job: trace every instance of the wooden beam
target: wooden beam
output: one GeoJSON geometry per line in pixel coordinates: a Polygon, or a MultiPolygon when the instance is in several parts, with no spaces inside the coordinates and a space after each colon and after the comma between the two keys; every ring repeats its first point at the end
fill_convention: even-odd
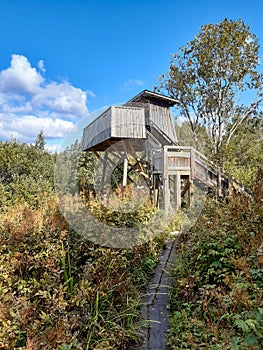
{"type": "Polygon", "coordinates": [[[127,178],[128,164],[128,160],[126,157],[124,160],[123,175],[123,180],[122,184],[123,188],[126,187],[127,183],[127,178]]]}
{"type": "MultiPolygon", "coordinates": [[[[106,165],[105,162],[102,158],[97,152],[98,151],[93,150],[92,151],[98,159],[102,162],[103,166],[105,165],[105,170],[106,168],[107,163],[106,165]]],[[[117,188],[118,186],[118,182],[114,174],[112,172],[112,176],[116,185],[117,188]]],[[[111,161],[111,159],[109,158],[106,160],[111,161]]]]}
{"type": "Polygon", "coordinates": [[[190,153],[190,174],[191,172],[190,180],[194,180],[195,176],[195,149],[192,147],[191,146],[190,153]]]}
{"type": "Polygon", "coordinates": [[[189,189],[190,185],[190,180],[188,179],[187,183],[181,191],[181,197],[183,198],[188,189],[189,189]]]}
{"type": "Polygon", "coordinates": [[[188,203],[190,207],[193,202],[193,184],[194,184],[192,179],[189,179],[189,183],[188,198],[188,203]]]}
{"type": "Polygon", "coordinates": [[[166,212],[167,211],[169,210],[170,198],[169,183],[168,178],[164,178],[163,181],[163,208],[166,212]]]}
{"type": "Polygon", "coordinates": [[[169,181],[167,165],[167,148],[165,145],[163,148],[163,170],[162,168],[163,174],[163,197],[162,206],[165,211],[168,211],[169,209],[170,198],[169,194],[169,181]]]}
{"type": "Polygon", "coordinates": [[[176,175],[176,184],[175,188],[176,192],[176,208],[179,209],[181,208],[181,178],[179,170],[176,175]]]}
{"type": "Polygon", "coordinates": [[[142,175],[145,181],[147,182],[148,179],[149,181],[149,177],[147,173],[146,174],[141,163],[138,158],[136,160],[138,168],[139,168],[139,172],[141,176],[142,175]]]}
{"type": "Polygon", "coordinates": [[[103,169],[101,182],[100,187],[100,195],[102,195],[104,186],[105,176],[106,168],[107,164],[108,152],[105,152],[104,154],[103,165],[103,169]]]}

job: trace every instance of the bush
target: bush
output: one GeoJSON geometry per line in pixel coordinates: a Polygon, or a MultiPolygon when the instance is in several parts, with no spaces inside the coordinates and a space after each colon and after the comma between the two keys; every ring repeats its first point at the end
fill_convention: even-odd
{"type": "MultiPolygon", "coordinates": [[[[71,229],[62,214],[53,190],[55,156],[51,155],[44,151],[44,140],[40,136],[35,146],[12,142],[0,143],[0,200],[1,204],[0,217],[0,349],[60,350],[93,349],[126,349],[129,343],[137,338],[140,294],[158,258],[158,253],[164,242],[164,235],[159,235],[154,241],[148,227],[144,228],[144,243],[131,249],[110,249],[91,243],[87,238],[91,232],[78,233],[71,229]]],[[[80,146],[76,143],[57,160],[57,166],[62,168],[62,190],[66,187],[65,203],[69,208],[76,197],[68,194],[82,191],[83,207],[87,206],[94,217],[108,225],[120,228],[119,232],[121,239],[125,239],[125,228],[134,227],[150,220],[157,213],[154,207],[147,201],[138,206],[138,201],[132,203],[130,195],[122,203],[129,210],[113,210],[92,198],[93,189],[89,177],[94,160],[91,156],[82,154],[75,170],[62,162],[66,158],[70,164],[80,146]]],[[[80,221],[82,213],[77,209],[70,212],[76,222],[80,221]]],[[[88,224],[86,230],[94,230],[88,224]]]]}
{"type": "Polygon", "coordinates": [[[2,208],[13,203],[18,199],[24,199],[33,206],[38,204],[40,197],[45,193],[51,193],[54,186],[54,166],[55,156],[32,145],[28,145],[23,143],[14,142],[0,142],[0,177],[1,183],[0,194],[1,200],[0,204],[2,208]]]}
{"type": "Polygon", "coordinates": [[[242,195],[217,204],[213,199],[209,200],[203,213],[194,227],[180,238],[177,248],[180,252],[174,272],[175,280],[171,301],[171,311],[170,343],[174,349],[261,349],[263,344],[263,313],[262,294],[263,290],[262,277],[263,270],[262,227],[263,220],[262,207],[258,205],[259,200],[251,201],[246,197],[242,195]]]}
{"type": "Polygon", "coordinates": [[[125,349],[131,341],[137,337],[136,331],[139,319],[139,292],[147,282],[147,277],[155,264],[161,244],[154,241],[129,249],[111,249],[97,246],[70,229],[61,214],[56,199],[45,193],[37,207],[32,208],[25,201],[18,201],[0,213],[0,349],[7,349],[114,349],[125,349]]]}

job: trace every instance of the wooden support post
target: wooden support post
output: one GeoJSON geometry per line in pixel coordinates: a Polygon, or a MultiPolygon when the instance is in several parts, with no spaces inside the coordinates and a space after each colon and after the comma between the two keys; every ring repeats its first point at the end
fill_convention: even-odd
{"type": "Polygon", "coordinates": [[[154,174],[153,177],[153,197],[154,205],[156,208],[160,208],[160,188],[161,184],[160,181],[159,174],[154,174]]]}
{"type": "MultiPolygon", "coordinates": [[[[102,162],[103,166],[105,165],[105,161],[106,160],[102,159],[102,157],[94,150],[92,151],[99,160],[100,161],[102,162]]],[[[118,183],[116,178],[114,174],[112,174],[112,176],[114,180],[116,187],[118,187],[118,183]]],[[[112,162],[110,159],[110,158],[107,157],[107,161],[111,161],[112,162]]]]}
{"type": "Polygon", "coordinates": [[[176,209],[180,209],[181,207],[181,178],[180,173],[181,172],[177,171],[176,176],[176,187],[175,185],[176,193],[176,209]]]}
{"type": "Polygon", "coordinates": [[[190,180],[194,180],[195,176],[195,150],[192,146],[190,149],[190,180]]]}
{"type": "Polygon", "coordinates": [[[155,208],[156,206],[157,201],[156,188],[156,181],[154,173],[153,175],[153,190],[152,194],[153,204],[155,208]]]}
{"type": "Polygon", "coordinates": [[[100,196],[104,195],[103,194],[104,188],[105,176],[107,164],[108,154],[107,150],[104,154],[103,165],[103,169],[101,181],[100,188],[100,196]]]}
{"type": "Polygon", "coordinates": [[[189,183],[188,196],[188,203],[190,207],[193,201],[193,180],[191,179],[189,179],[189,183]]]}
{"type": "Polygon", "coordinates": [[[123,188],[126,187],[127,183],[128,165],[128,160],[126,157],[124,160],[123,176],[123,182],[122,184],[123,188]]]}
{"type": "Polygon", "coordinates": [[[189,179],[188,178],[186,185],[185,186],[181,191],[181,198],[183,198],[185,194],[189,189],[190,183],[189,179]]]}
{"type": "Polygon", "coordinates": [[[162,168],[163,176],[163,193],[162,202],[162,206],[165,211],[168,211],[169,209],[170,198],[169,193],[169,184],[168,169],[167,148],[165,145],[163,148],[163,170],[162,168]]]}
{"type": "Polygon", "coordinates": [[[163,179],[163,209],[166,211],[170,210],[169,209],[170,199],[169,182],[168,177],[163,179]]]}
{"type": "Polygon", "coordinates": [[[160,206],[160,187],[159,187],[155,190],[156,192],[156,208],[158,208],[159,210],[160,206]]]}
{"type": "Polygon", "coordinates": [[[177,192],[176,188],[177,186],[176,175],[172,175],[173,179],[173,202],[175,205],[176,207],[176,202],[177,200],[176,195],[177,197],[177,192]]]}

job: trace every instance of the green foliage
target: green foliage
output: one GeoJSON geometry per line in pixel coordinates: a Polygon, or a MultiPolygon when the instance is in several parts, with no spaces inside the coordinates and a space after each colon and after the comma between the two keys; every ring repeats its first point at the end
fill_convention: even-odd
{"type": "MultiPolygon", "coordinates": [[[[260,113],[258,117],[248,117],[237,127],[235,132],[228,143],[227,140],[227,133],[223,139],[222,154],[222,158],[224,166],[224,170],[235,179],[251,190],[255,185],[257,178],[257,170],[259,165],[263,163],[263,130],[262,113],[260,113]]],[[[194,146],[193,135],[189,123],[185,122],[180,126],[176,125],[176,130],[179,144],[183,145],[194,146]]],[[[207,146],[208,135],[206,131],[203,127],[198,130],[201,139],[199,143],[199,148],[207,157],[211,156],[211,150],[207,146]]],[[[227,124],[227,128],[231,128],[231,123],[227,124]]]]}
{"type": "Polygon", "coordinates": [[[219,23],[203,25],[194,38],[183,47],[173,56],[168,73],[160,77],[159,91],[165,91],[180,102],[176,106],[179,115],[183,116],[188,120],[193,136],[194,145],[198,150],[202,142],[202,135],[199,128],[206,127],[208,137],[206,146],[211,157],[218,165],[222,167],[222,155],[223,137],[230,138],[234,135],[237,127],[249,116],[257,116],[259,105],[262,101],[262,75],[256,71],[259,64],[259,48],[258,39],[250,30],[250,26],[245,25],[241,19],[233,21],[225,19],[219,23]],[[257,98],[247,106],[238,104],[240,94],[250,90],[252,96],[257,98]]]}
{"type": "Polygon", "coordinates": [[[37,137],[35,141],[35,148],[41,152],[45,151],[44,150],[45,144],[45,139],[44,135],[43,130],[41,130],[37,137]]]}
{"type": "Polygon", "coordinates": [[[68,147],[62,152],[57,155],[55,167],[55,179],[56,191],[63,194],[75,194],[81,192],[88,198],[93,191],[93,184],[94,180],[93,176],[94,170],[94,166],[96,159],[95,155],[90,152],[83,152],[81,144],[77,140],[75,143],[68,147]]]}
{"type": "Polygon", "coordinates": [[[46,192],[51,192],[53,187],[54,165],[55,156],[52,155],[36,146],[19,143],[15,141],[10,142],[0,142],[0,170],[1,190],[0,194],[2,201],[1,200],[2,205],[23,198],[34,206],[39,202],[41,196],[46,192]]]}
{"type": "Polygon", "coordinates": [[[104,223],[109,226],[118,227],[132,227],[137,226],[148,221],[157,213],[157,209],[153,206],[149,198],[146,197],[144,201],[139,205],[138,205],[140,198],[135,198],[137,197],[133,194],[137,191],[133,185],[127,185],[125,191],[123,191],[122,187],[118,187],[115,193],[115,196],[109,200],[104,201],[95,199],[88,202],[87,205],[90,213],[100,221],[104,223]]]}
{"type": "MultiPolygon", "coordinates": [[[[253,203],[244,195],[228,199],[227,203],[217,203],[210,199],[197,223],[189,232],[182,235],[178,242],[178,249],[179,255],[174,272],[174,286],[171,301],[172,314],[171,318],[170,341],[173,349],[261,349],[263,336],[262,298],[263,294],[262,274],[263,264],[262,245],[262,230],[263,219],[262,206],[255,204],[260,200],[262,192],[254,190],[258,196],[253,203]]],[[[259,182],[262,190],[262,178],[259,182]]]]}
{"type": "Polygon", "coordinates": [[[145,285],[158,257],[158,251],[162,246],[162,242],[152,240],[146,244],[129,249],[112,249],[96,246],[69,228],[61,214],[56,200],[52,195],[44,194],[35,208],[23,201],[17,202],[3,210],[0,215],[0,349],[7,349],[93,349],[125,349],[132,339],[136,339],[139,316],[139,292],[145,285]]]}
{"type": "MultiPolygon", "coordinates": [[[[178,143],[183,146],[189,146],[196,147],[196,145],[194,139],[194,135],[190,125],[189,122],[185,121],[180,126],[178,125],[175,126],[178,143]]],[[[200,126],[196,126],[196,130],[198,138],[198,150],[204,154],[208,159],[211,158],[211,149],[209,146],[209,137],[206,130],[205,126],[204,126],[198,125],[200,126]]]]}
{"type": "Polygon", "coordinates": [[[237,128],[235,133],[229,142],[224,144],[223,149],[224,166],[225,170],[247,187],[252,189],[255,184],[257,175],[257,170],[258,165],[263,164],[263,129],[262,114],[261,117],[255,118],[249,117],[237,128]]]}
{"type": "MultiPolygon", "coordinates": [[[[99,247],[87,240],[85,233],[82,235],[70,229],[65,219],[62,215],[53,191],[54,173],[54,166],[56,162],[56,180],[57,190],[65,194],[80,193],[83,200],[83,205],[88,207],[95,217],[102,220],[107,216],[107,224],[118,227],[122,225],[132,227],[150,219],[155,213],[154,209],[148,202],[133,212],[122,213],[102,206],[93,197],[93,172],[95,161],[94,155],[82,152],[78,141],[59,155],[51,155],[44,150],[45,139],[42,132],[38,135],[35,145],[22,144],[15,141],[0,143],[0,199],[1,203],[0,220],[0,349],[50,349],[71,350],[84,349],[125,349],[132,340],[136,339],[139,317],[139,306],[140,292],[147,282],[148,277],[158,258],[158,252],[164,242],[162,237],[130,249],[112,249],[99,247]]],[[[128,197],[124,205],[132,211],[133,205],[128,197]]]]}

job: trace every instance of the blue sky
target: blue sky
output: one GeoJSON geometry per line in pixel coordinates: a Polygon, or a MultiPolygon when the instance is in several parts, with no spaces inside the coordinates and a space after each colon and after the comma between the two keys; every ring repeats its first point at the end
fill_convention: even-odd
{"type": "Polygon", "coordinates": [[[257,35],[261,46],[260,53],[263,57],[263,27],[262,22],[263,0],[195,0],[184,1],[160,0],[129,1],[105,0],[0,0],[0,140],[9,140],[14,137],[23,142],[33,142],[39,131],[43,129],[50,149],[55,149],[62,141],[67,132],[85,116],[103,106],[125,102],[143,89],[152,89],[159,76],[168,70],[171,54],[177,52],[179,48],[191,40],[204,24],[221,22],[225,17],[233,20],[241,18],[247,24],[251,24],[251,31],[257,35]]]}

